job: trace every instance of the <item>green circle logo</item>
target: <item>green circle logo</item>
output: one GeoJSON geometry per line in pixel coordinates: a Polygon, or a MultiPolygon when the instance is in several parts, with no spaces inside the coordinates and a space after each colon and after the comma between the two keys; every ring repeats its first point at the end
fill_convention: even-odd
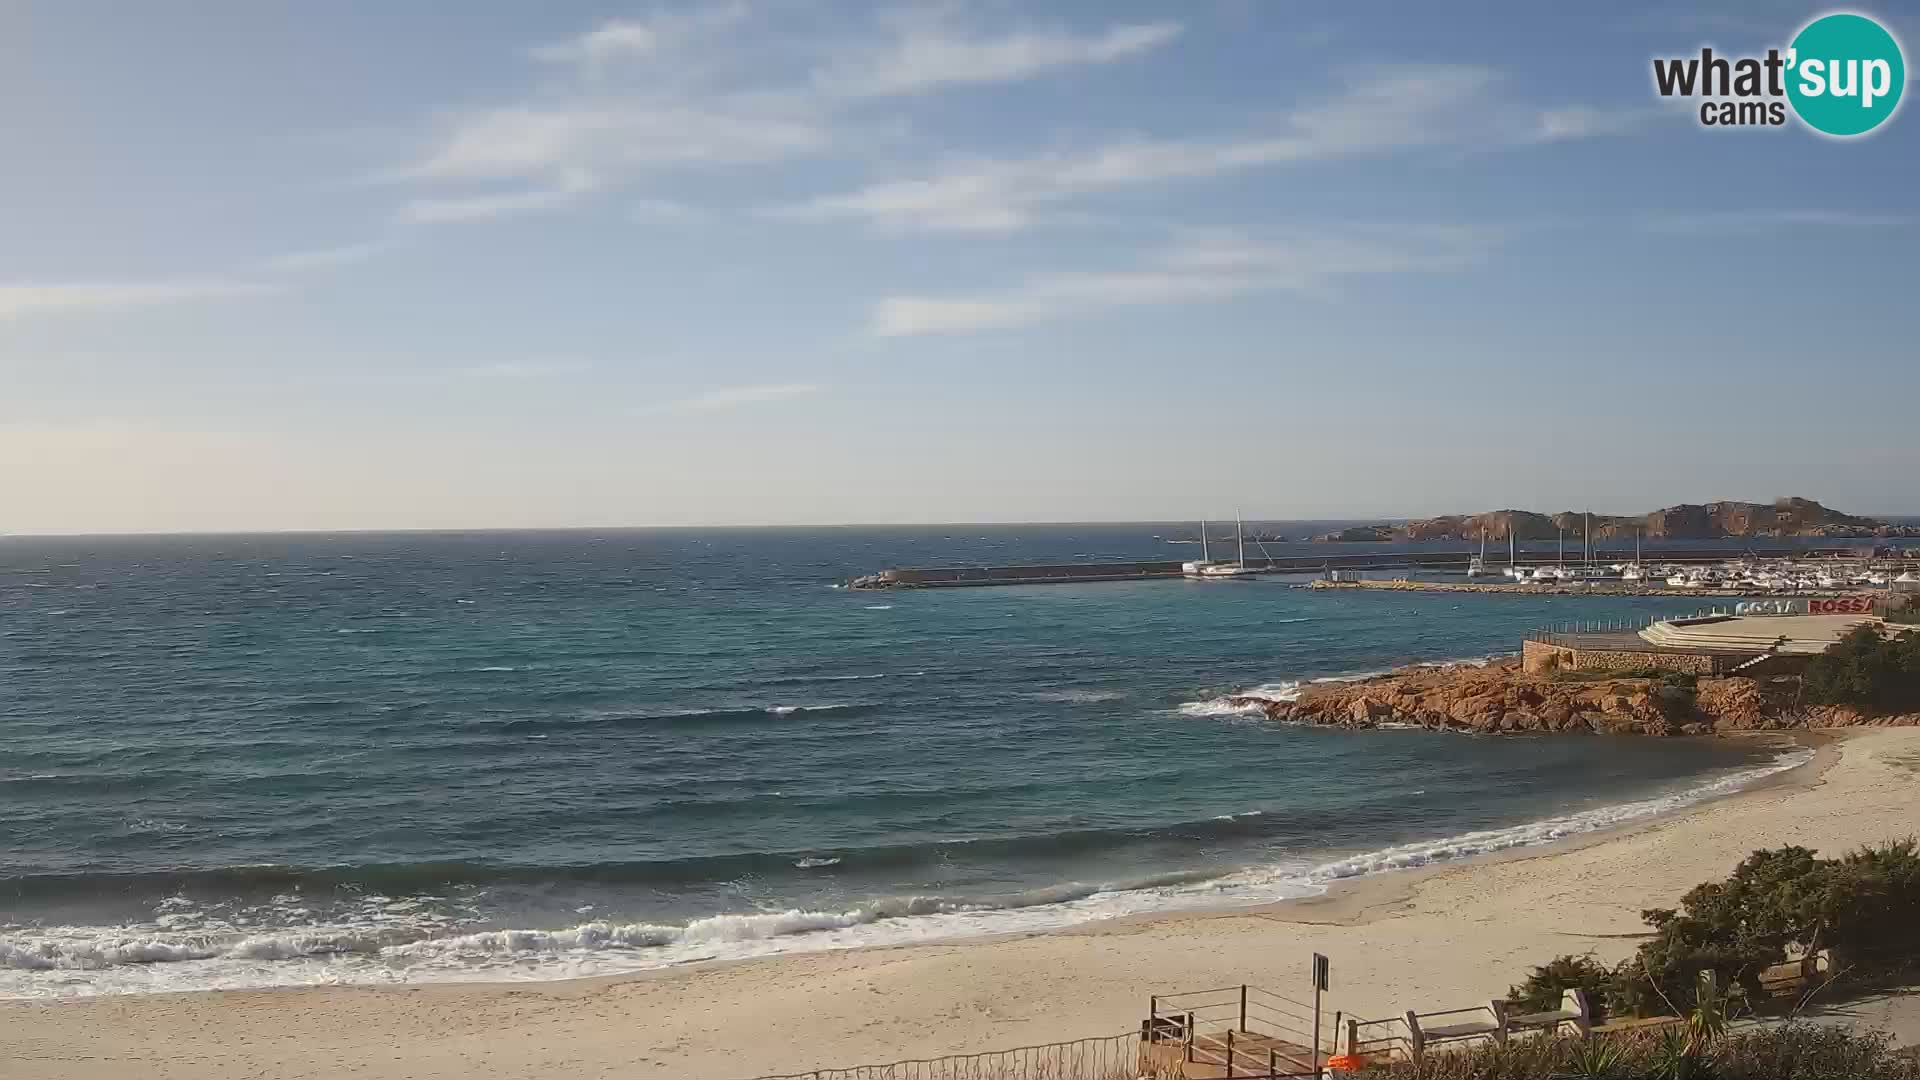
{"type": "Polygon", "coordinates": [[[1907,78],[1899,45],[1889,32],[1873,20],[1857,14],[1841,13],[1824,16],[1807,25],[1793,40],[1788,55],[1788,97],[1801,121],[1830,136],[1848,137],[1868,133],[1889,118],[1898,106],[1907,78]]]}

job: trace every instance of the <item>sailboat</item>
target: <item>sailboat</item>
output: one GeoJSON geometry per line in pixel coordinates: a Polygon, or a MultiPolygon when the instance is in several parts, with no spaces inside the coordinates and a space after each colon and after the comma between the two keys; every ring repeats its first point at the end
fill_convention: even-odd
{"type": "Polygon", "coordinates": [[[1634,562],[1621,570],[1622,579],[1628,581],[1640,581],[1649,576],[1641,565],[1641,532],[1636,528],[1636,542],[1634,562]]]}
{"type": "Polygon", "coordinates": [[[1256,578],[1260,571],[1246,565],[1243,527],[1240,517],[1236,513],[1236,531],[1237,559],[1231,563],[1211,561],[1205,543],[1205,524],[1202,520],[1203,559],[1182,564],[1183,575],[1190,578],[1208,580],[1222,579],[1226,580],[1256,578]]]}
{"type": "Polygon", "coordinates": [[[1465,575],[1470,578],[1476,578],[1485,575],[1486,539],[1485,529],[1480,529],[1480,551],[1478,555],[1471,558],[1465,575]]]}

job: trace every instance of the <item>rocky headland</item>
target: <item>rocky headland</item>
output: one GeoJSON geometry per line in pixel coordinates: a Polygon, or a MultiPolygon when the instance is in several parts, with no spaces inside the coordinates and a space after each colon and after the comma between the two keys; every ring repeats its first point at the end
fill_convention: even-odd
{"type": "Polygon", "coordinates": [[[1481,734],[1576,733],[1670,736],[1857,726],[1920,726],[1920,713],[1874,717],[1847,706],[1808,706],[1800,704],[1800,684],[1796,678],[1761,680],[1736,676],[1591,676],[1580,673],[1528,674],[1517,658],[1480,665],[1414,666],[1366,679],[1308,684],[1289,699],[1243,696],[1230,699],[1237,704],[1258,706],[1275,721],[1357,729],[1403,726],[1481,734]]]}
{"type": "Polygon", "coordinates": [[[1644,515],[1590,515],[1575,510],[1549,514],[1510,509],[1470,515],[1447,515],[1409,521],[1402,524],[1361,525],[1315,538],[1322,541],[1371,542],[1438,540],[1477,540],[1484,535],[1489,543],[1506,541],[1510,536],[1522,541],[1582,537],[1589,526],[1594,541],[1630,540],[1637,535],[1647,540],[1806,537],[1903,537],[1920,535],[1920,528],[1896,525],[1827,508],[1815,500],[1793,497],[1762,503],[1731,501],[1670,506],[1644,515]]]}

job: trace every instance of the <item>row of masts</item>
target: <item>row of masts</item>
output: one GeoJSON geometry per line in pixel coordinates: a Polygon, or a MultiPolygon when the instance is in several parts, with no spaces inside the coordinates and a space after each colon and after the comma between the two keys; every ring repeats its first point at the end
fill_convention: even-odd
{"type": "MultiPolygon", "coordinates": [[[[1582,566],[1591,568],[1593,564],[1593,553],[1591,541],[1591,511],[1583,513],[1583,541],[1582,566]]],[[[1479,530],[1481,545],[1479,556],[1471,561],[1468,572],[1469,576],[1479,576],[1485,572],[1486,542],[1486,531],[1484,527],[1479,530]]],[[[1565,529],[1557,526],[1557,556],[1555,569],[1564,569],[1566,561],[1565,546],[1565,529]]],[[[1516,532],[1510,525],[1508,572],[1512,573],[1517,564],[1516,532]]],[[[1631,566],[1637,571],[1641,565],[1641,529],[1635,528],[1635,557],[1631,566]]]]}

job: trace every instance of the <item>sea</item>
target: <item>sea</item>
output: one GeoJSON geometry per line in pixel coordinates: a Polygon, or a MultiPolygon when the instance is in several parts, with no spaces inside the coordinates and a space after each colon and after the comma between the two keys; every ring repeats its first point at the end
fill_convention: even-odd
{"type": "MultiPolygon", "coordinates": [[[[1792,752],[1722,741],[1583,737],[1483,737],[1412,730],[1351,731],[1284,726],[1227,699],[1418,663],[1484,659],[1514,652],[1529,627],[1691,611],[1684,599],[1309,591],[1298,576],[876,592],[845,589],[847,578],[883,567],[1193,557],[1192,526],[1142,524],[648,530],[0,539],[0,997],[39,998],[238,987],[560,979],[774,954],[1048,929],[1148,912],[1254,905],[1319,894],[1337,881],[1562,840],[1722,795],[1803,760],[1792,752]]],[[[1353,548],[1269,543],[1274,555],[1353,548]]],[[[1302,535],[1317,522],[1262,526],[1302,535]]]]}

